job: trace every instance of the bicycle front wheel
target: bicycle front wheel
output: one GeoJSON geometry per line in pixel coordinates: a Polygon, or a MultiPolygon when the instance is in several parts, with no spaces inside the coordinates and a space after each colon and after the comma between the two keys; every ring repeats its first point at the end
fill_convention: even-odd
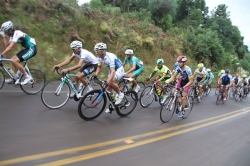
{"type": "Polygon", "coordinates": [[[87,121],[92,120],[96,118],[102,113],[105,108],[107,102],[107,98],[104,92],[101,90],[95,89],[97,90],[93,90],[84,95],[83,97],[80,101],[78,107],[78,113],[79,115],[82,119],[87,121]]]}
{"type": "Polygon", "coordinates": [[[172,118],[176,108],[176,100],[175,102],[174,97],[170,96],[172,97],[168,97],[165,102],[161,107],[160,114],[160,118],[163,123],[166,123],[172,118]]]}
{"type": "Polygon", "coordinates": [[[193,106],[194,100],[192,96],[188,96],[187,99],[187,104],[185,108],[184,109],[184,114],[182,118],[185,119],[189,116],[192,110],[193,106]]]}
{"type": "Polygon", "coordinates": [[[123,99],[121,103],[121,105],[119,105],[116,107],[116,111],[119,116],[123,117],[128,115],[132,113],[137,105],[138,100],[138,96],[136,92],[132,90],[128,90],[125,94],[123,99]]]}
{"type": "MultiPolygon", "coordinates": [[[[39,93],[43,88],[46,81],[45,76],[40,70],[36,69],[29,69],[30,73],[30,74],[33,79],[30,81],[25,85],[20,85],[21,90],[27,94],[32,95],[39,93]]],[[[23,82],[25,78],[24,75],[21,78],[21,82],[23,82]]]]}
{"type": "Polygon", "coordinates": [[[54,79],[50,81],[44,86],[44,87],[41,93],[41,99],[44,105],[49,108],[54,109],[55,109],[59,108],[63,106],[68,102],[70,95],[71,90],[69,85],[67,84],[69,83],[63,83],[61,79],[54,79]]]}
{"type": "Polygon", "coordinates": [[[152,104],[153,100],[155,99],[153,86],[149,85],[151,86],[147,86],[146,89],[145,87],[140,96],[140,104],[143,108],[147,108],[148,106],[152,104]]]}
{"type": "Polygon", "coordinates": [[[5,78],[4,74],[2,70],[0,70],[0,89],[3,87],[5,82],[5,78]]]}

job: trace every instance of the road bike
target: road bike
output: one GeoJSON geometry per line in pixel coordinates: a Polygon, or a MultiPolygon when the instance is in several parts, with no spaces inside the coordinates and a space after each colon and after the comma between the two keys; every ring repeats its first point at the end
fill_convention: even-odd
{"type": "Polygon", "coordinates": [[[237,85],[234,86],[229,88],[229,98],[231,99],[235,99],[235,101],[238,101],[241,91],[241,89],[240,91],[241,87],[237,85]]]}
{"type": "MultiPolygon", "coordinates": [[[[169,96],[161,107],[160,114],[160,118],[163,123],[165,123],[169,121],[173,116],[174,113],[179,114],[180,111],[182,111],[182,89],[175,86],[172,87],[175,88],[175,91],[169,96]]],[[[184,109],[184,115],[181,117],[184,119],[186,119],[190,114],[192,110],[193,106],[194,99],[193,96],[189,95],[187,96],[186,97],[186,105],[184,109]]]]}
{"type": "Polygon", "coordinates": [[[215,91],[215,95],[218,95],[219,94],[219,90],[220,84],[217,84],[215,91]]]}
{"type": "MultiPolygon", "coordinates": [[[[64,74],[60,73],[61,69],[57,68],[55,69],[57,73],[63,77],[53,79],[48,82],[47,82],[42,91],[41,95],[41,99],[44,105],[49,108],[53,109],[57,109],[60,108],[66,104],[71,97],[71,94],[75,94],[74,95],[73,99],[78,102],[83,95],[86,88],[86,87],[83,86],[78,92],[77,88],[71,79],[71,78],[76,76],[76,74],[72,74],[68,73],[64,74]]],[[[88,77],[84,77],[90,87],[93,89],[95,88],[99,88],[100,86],[99,84],[89,80],[88,77]]]]}
{"type": "Polygon", "coordinates": [[[98,78],[96,79],[102,83],[101,89],[96,89],[91,91],[84,95],[82,99],[80,101],[78,107],[78,113],[79,115],[82,119],[87,121],[92,120],[96,118],[101,115],[105,108],[109,100],[109,104],[108,107],[110,111],[110,115],[113,111],[116,111],[119,116],[123,117],[127,116],[133,112],[136,106],[138,101],[138,97],[136,92],[132,90],[128,90],[124,92],[124,98],[123,98],[121,103],[117,105],[115,103],[115,97],[111,95],[113,94],[107,92],[106,87],[107,85],[108,87],[108,83],[105,81],[99,80],[98,78]]]}
{"type": "Polygon", "coordinates": [[[42,89],[43,88],[46,81],[46,80],[45,76],[43,72],[37,69],[30,69],[28,66],[28,62],[29,60],[23,62],[23,67],[24,67],[26,72],[32,77],[32,80],[27,83],[28,84],[22,85],[21,86],[21,82],[23,82],[25,78],[24,74],[19,71],[21,70],[19,70],[15,73],[17,74],[9,72],[12,70],[6,68],[3,62],[12,62],[12,59],[11,59],[4,58],[0,59],[0,65],[3,70],[0,70],[0,89],[3,88],[3,87],[5,83],[5,77],[4,72],[12,79],[12,82],[7,84],[13,85],[15,87],[20,87],[22,91],[26,93],[26,94],[33,95],[39,93],[42,89]]]}
{"type": "Polygon", "coordinates": [[[209,94],[211,90],[211,89],[206,82],[205,87],[203,93],[207,96],[208,94],[209,96],[209,94]]]}
{"type": "Polygon", "coordinates": [[[190,90],[189,91],[189,96],[193,96],[194,100],[196,100],[199,104],[201,101],[201,100],[203,97],[204,92],[202,88],[202,92],[200,96],[200,101],[198,97],[199,91],[200,86],[202,86],[202,84],[197,82],[193,85],[192,85],[190,90]]]}
{"type": "Polygon", "coordinates": [[[219,105],[219,103],[223,103],[224,104],[225,103],[227,99],[227,95],[225,94],[225,90],[226,86],[222,85],[221,86],[218,97],[217,96],[216,104],[219,105]],[[223,99],[226,97],[226,100],[223,99]]]}
{"type": "Polygon", "coordinates": [[[160,106],[162,103],[161,104],[162,98],[162,87],[160,86],[158,86],[158,84],[156,80],[154,80],[152,85],[146,86],[142,91],[139,98],[140,100],[140,104],[143,108],[147,108],[150,104],[151,105],[154,100],[157,101],[159,101],[160,106]]]}
{"type": "MultiPolygon", "coordinates": [[[[135,79],[127,77],[123,77],[119,82],[118,85],[121,92],[124,92],[128,90],[132,90],[130,89],[134,90],[135,86],[134,88],[134,85],[132,81],[135,79]]],[[[144,82],[138,81],[137,80],[137,84],[141,87],[139,88],[144,89],[145,87],[145,86],[144,82]]]]}

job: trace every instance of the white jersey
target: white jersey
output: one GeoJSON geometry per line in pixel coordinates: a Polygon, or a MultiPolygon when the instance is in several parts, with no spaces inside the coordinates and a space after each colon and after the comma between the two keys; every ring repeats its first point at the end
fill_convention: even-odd
{"type": "Polygon", "coordinates": [[[202,78],[205,74],[206,76],[206,70],[203,66],[203,69],[200,71],[198,67],[195,71],[195,73],[198,75],[196,76],[202,78]]]}
{"type": "Polygon", "coordinates": [[[121,67],[122,67],[122,63],[116,55],[112,53],[108,52],[106,52],[106,56],[105,54],[104,59],[100,58],[98,58],[98,65],[101,66],[99,65],[104,64],[109,68],[115,68],[115,70],[116,70],[121,67]]]}
{"type": "Polygon", "coordinates": [[[85,49],[81,49],[80,53],[78,54],[74,54],[73,52],[72,56],[74,56],[78,58],[83,60],[86,64],[98,64],[98,61],[96,56],[95,56],[89,51],[85,49]]]}

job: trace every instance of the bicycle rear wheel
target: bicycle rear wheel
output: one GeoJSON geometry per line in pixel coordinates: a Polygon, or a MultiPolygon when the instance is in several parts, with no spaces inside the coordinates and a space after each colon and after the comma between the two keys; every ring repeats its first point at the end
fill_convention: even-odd
{"type": "MultiPolygon", "coordinates": [[[[33,79],[30,81],[25,85],[20,85],[21,90],[27,94],[32,95],[39,93],[43,88],[45,84],[46,81],[45,76],[40,70],[36,69],[29,69],[30,73],[30,74],[33,79]]],[[[23,82],[25,78],[23,74],[20,81],[23,82]]]]}
{"type": "Polygon", "coordinates": [[[173,96],[169,97],[168,97],[165,102],[161,107],[160,114],[160,118],[163,123],[166,123],[172,118],[175,111],[176,105],[176,101],[175,101],[173,96]]]}
{"type": "Polygon", "coordinates": [[[71,90],[69,85],[67,84],[69,83],[63,83],[61,79],[52,79],[45,85],[41,93],[41,99],[44,105],[49,108],[53,109],[57,109],[63,106],[68,102],[70,95],[71,90]]]}
{"type": "Polygon", "coordinates": [[[215,95],[218,95],[219,93],[219,89],[217,87],[215,90],[215,95]]]}
{"type": "Polygon", "coordinates": [[[128,88],[124,81],[120,81],[118,84],[120,91],[124,93],[128,90],[128,88]]]}
{"type": "Polygon", "coordinates": [[[211,88],[207,87],[206,91],[206,95],[210,95],[209,94],[211,90],[211,88]]]}
{"type": "Polygon", "coordinates": [[[187,101],[188,99],[187,103],[187,107],[184,108],[184,112],[185,112],[182,118],[185,119],[189,116],[192,110],[193,106],[194,100],[192,96],[188,96],[187,101]]]}
{"type": "Polygon", "coordinates": [[[219,105],[219,104],[222,100],[222,94],[219,94],[216,101],[216,104],[219,105]]]}
{"type": "Polygon", "coordinates": [[[105,108],[107,102],[107,98],[104,92],[101,90],[95,89],[97,90],[93,90],[84,95],[83,97],[80,101],[78,107],[78,113],[79,115],[82,119],[87,121],[92,120],[96,118],[102,113],[105,108]]]}
{"type": "Polygon", "coordinates": [[[0,89],[3,87],[5,82],[5,78],[4,74],[2,70],[0,70],[0,89]]]}
{"type": "Polygon", "coordinates": [[[151,105],[154,100],[155,99],[153,86],[150,85],[150,86],[145,87],[140,96],[140,104],[143,108],[147,108],[150,104],[151,105]]]}
{"type": "Polygon", "coordinates": [[[132,113],[137,105],[138,100],[138,96],[136,92],[132,90],[128,90],[125,94],[123,99],[120,105],[117,106],[116,109],[117,114],[122,117],[126,116],[132,113]]]}

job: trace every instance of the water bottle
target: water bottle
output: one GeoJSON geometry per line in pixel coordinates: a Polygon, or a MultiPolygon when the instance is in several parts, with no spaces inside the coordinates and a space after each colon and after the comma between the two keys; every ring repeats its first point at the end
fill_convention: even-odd
{"type": "Polygon", "coordinates": [[[11,74],[13,77],[15,75],[14,71],[10,68],[8,68],[8,70],[11,74]]]}
{"type": "Polygon", "coordinates": [[[158,95],[159,97],[161,93],[161,89],[157,88],[159,89],[156,90],[158,95]]]}
{"type": "Polygon", "coordinates": [[[18,78],[19,80],[19,76],[20,77],[22,73],[21,74],[20,70],[18,70],[15,76],[17,80],[18,78]]]}
{"type": "Polygon", "coordinates": [[[129,85],[129,86],[131,90],[133,86],[133,82],[130,82],[129,85]]]}
{"type": "Polygon", "coordinates": [[[179,96],[177,100],[178,100],[178,107],[179,111],[182,111],[182,107],[181,102],[182,104],[181,99],[179,96]]]}
{"type": "Polygon", "coordinates": [[[114,102],[115,101],[115,97],[114,93],[111,93],[110,96],[112,101],[114,102]]]}

